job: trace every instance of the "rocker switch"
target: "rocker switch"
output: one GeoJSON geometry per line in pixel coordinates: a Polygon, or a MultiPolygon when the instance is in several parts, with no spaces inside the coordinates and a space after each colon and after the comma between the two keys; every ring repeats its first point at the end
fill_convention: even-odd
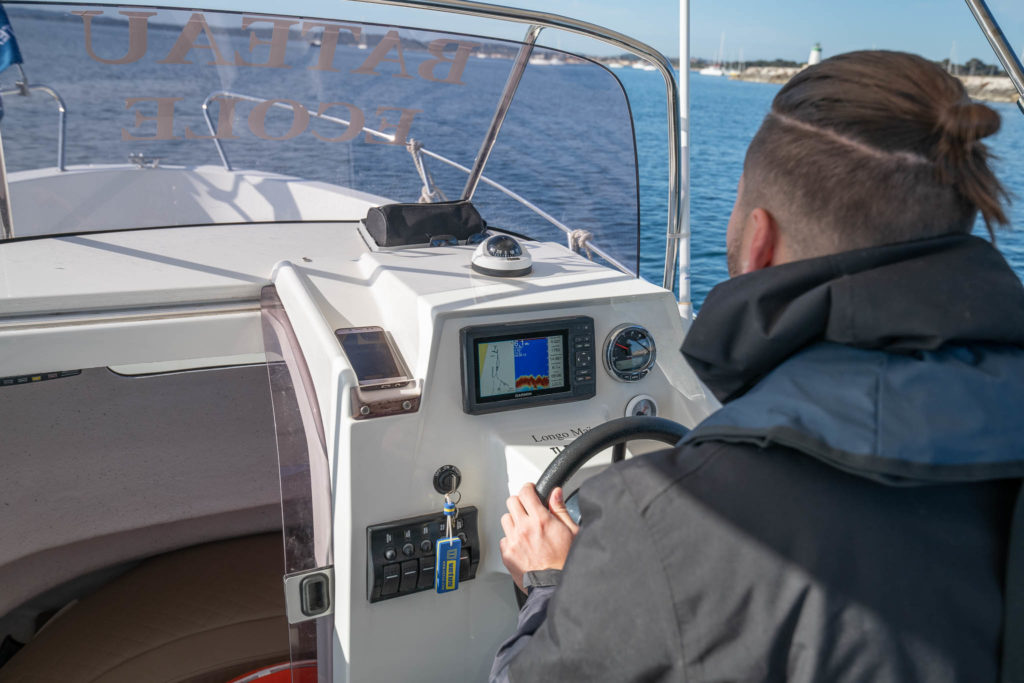
{"type": "Polygon", "coordinates": [[[381,595],[383,596],[396,594],[399,589],[401,570],[399,564],[390,564],[383,567],[383,583],[381,589],[381,595]]]}
{"type": "Polygon", "coordinates": [[[402,572],[399,591],[402,593],[415,592],[420,571],[419,561],[415,559],[402,562],[401,567],[402,572]]]}

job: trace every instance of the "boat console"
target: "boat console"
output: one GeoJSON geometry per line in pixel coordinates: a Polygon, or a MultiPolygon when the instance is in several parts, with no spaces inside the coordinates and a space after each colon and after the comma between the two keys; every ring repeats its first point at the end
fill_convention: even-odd
{"type": "MultiPolygon", "coordinates": [[[[514,592],[497,550],[505,498],[538,476],[567,443],[593,427],[628,413],[641,395],[664,416],[692,426],[710,406],[697,382],[672,353],[681,343],[684,331],[671,294],[633,278],[616,275],[558,246],[527,243],[536,273],[514,282],[478,275],[469,268],[470,246],[364,254],[365,265],[380,275],[371,302],[346,278],[310,272],[296,264],[278,264],[273,280],[312,375],[325,428],[334,481],[334,573],[338,601],[335,625],[353,678],[415,680],[423,668],[442,667],[447,641],[456,640],[491,653],[509,633],[517,613],[514,592]],[[367,381],[353,365],[362,363],[362,352],[348,353],[335,330],[376,324],[391,333],[399,366],[406,363],[423,392],[418,406],[375,419],[358,402],[356,389],[367,381]],[[429,589],[435,560],[431,549],[443,534],[442,493],[434,487],[436,473],[444,467],[458,471],[463,546],[460,561],[464,580],[457,591],[443,595],[429,589]],[[380,632],[390,633],[409,653],[401,658],[358,657],[376,648],[380,632]],[[430,291],[425,270],[447,283],[430,291]],[[655,340],[665,350],[660,363],[654,352],[655,340]],[[442,634],[430,629],[439,620],[447,625],[442,634]],[[433,255],[429,263],[418,257],[427,251],[433,255]]],[[[484,678],[490,659],[482,656],[459,673],[467,681],[484,678]]],[[[577,475],[570,489],[608,463],[608,454],[577,475]]],[[[390,348],[380,334],[380,349],[390,348]]]]}

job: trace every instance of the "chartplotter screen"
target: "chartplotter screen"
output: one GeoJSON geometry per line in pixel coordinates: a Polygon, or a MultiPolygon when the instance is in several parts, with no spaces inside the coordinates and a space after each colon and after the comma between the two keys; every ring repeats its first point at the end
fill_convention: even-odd
{"type": "Polygon", "coordinates": [[[565,332],[541,336],[503,339],[478,340],[476,347],[478,395],[481,400],[503,399],[518,395],[530,395],[540,392],[555,392],[567,389],[565,358],[565,332]]]}
{"type": "Polygon", "coordinates": [[[591,318],[584,316],[465,327],[460,330],[462,365],[463,410],[472,415],[591,398],[596,394],[594,351],[594,324],[591,318]]]}

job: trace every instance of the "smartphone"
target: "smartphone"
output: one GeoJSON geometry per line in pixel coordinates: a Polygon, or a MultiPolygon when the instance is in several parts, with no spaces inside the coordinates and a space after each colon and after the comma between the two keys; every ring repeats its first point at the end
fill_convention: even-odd
{"type": "Polygon", "coordinates": [[[358,379],[360,390],[374,390],[391,389],[405,386],[411,383],[412,379],[389,334],[380,327],[362,327],[358,328],[343,328],[334,332],[358,379]]]}

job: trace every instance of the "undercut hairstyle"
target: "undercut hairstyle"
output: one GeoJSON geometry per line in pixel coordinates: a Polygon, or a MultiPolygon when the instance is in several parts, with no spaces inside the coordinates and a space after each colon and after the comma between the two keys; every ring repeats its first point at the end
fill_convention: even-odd
{"type": "Polygon", "coordinates": [[[747,151],[744,169],[743,209],[762,207],[773,213],[796,258],[808,258],[860,248],[955,233],[970,233],[979,210],[994,241],[993,225],[1005,225],[1007,193],[989,167],[990,152],[981,140],[999,131],[1000,117],[993,109],[970,100],[961,82],[922,57],[900,52],[865,51],[842,54],[801,71],[782,88],[747,151]]]}

